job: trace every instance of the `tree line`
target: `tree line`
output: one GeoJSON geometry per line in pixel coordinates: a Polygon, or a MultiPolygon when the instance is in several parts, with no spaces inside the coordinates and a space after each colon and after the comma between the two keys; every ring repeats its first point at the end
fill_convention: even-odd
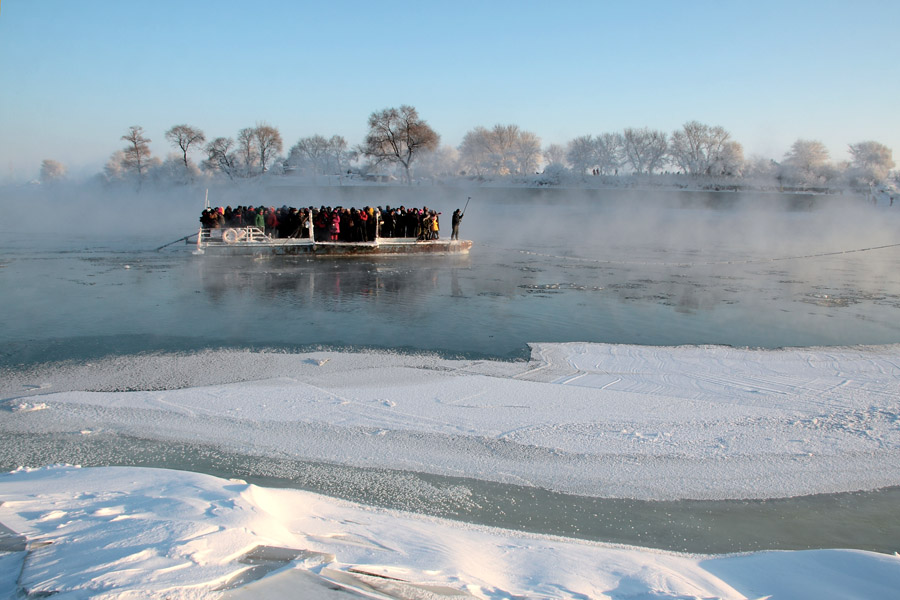
{"type": "MultiPolygon", "coordinates": [[[[120,138],[126,145],[109,157],[102,176],[108,182],[133,181],[140,187],[146,180],[187,181],[208,177],[249,178],[268,173],[310,175],[396,173],[409,184],[415,175],[428,177],[461,176],[478,178],[532,175],[541,170],[559,173],[566,170],[577,177],[672,173],[698,177],[774,180],[782,185],[827,186],[842,184],[866,186],[885,182],[894,166],[891,149],[873,140],[849,144],[850,162],[834,163],[822,141],[798,139],[779,161],[758,157],[745,158],[743,148],[724,127],[690,121],[671,133],[645,127],[578,137],[563,145],[542,146],[540,137],[515,125],[478,126],[466,133],[458,147],[440,147],[440,137],[411,105],[374,111],[368,119],[368,132],[363,142],[352,148],[341,135],[302,137],[283,157],[283,139],[278,129],[264,122],[240,130],[235,137],[216,137],[208,142],[204,131],[186,124],[175,125],[164,134],[174,151],[165,161],[151,155],[148,137],[140,126],[133,126],[120,138]],[[201,155],[199,164],[191,157],[201,155]]],[[[48,182],[65,176],[65,167],[54,160],[44,160],[40,178],[48,182]]]]}
{"type": "Polygon", "coordinates": [[[606,133],[596,136],[583,136],[571,141],[564,155],[569,167],[581,174],[588,172],[598,175],[617,174],[621,168],[629,168],[631,173],[652,175],[665,169],[686,175],[725,178],[771,179],[781,183],[808,186],[827,186],[843,182],[858,187],[885,182],[895,165],[891,149],[878,142],[866,141],[848,145],[851,161],[844,163],[833,163],[825,146],[821,141],[798,139],[780,161],[758,157],[745,159],[742,146],[722,126],[711,126],[692,120],[670,135],[658,130],[626,128],[623,133],[606,133]]]}

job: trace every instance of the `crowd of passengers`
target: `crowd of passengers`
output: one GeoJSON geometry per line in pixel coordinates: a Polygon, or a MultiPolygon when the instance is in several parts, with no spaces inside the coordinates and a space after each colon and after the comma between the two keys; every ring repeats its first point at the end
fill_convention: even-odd
{"type": "Polygon", "coordinates": [[[200,219],[203,229],[218,229],[255,227],[265,232],[267,236],[281,238],[310,238],[309,224],[311,219],[315,241],[372,242],[377,238],[416,238],[420,240],[439,239],[439,213],[425,207],[421,209],[401,207],[397,208],[366,207],[362,209],[339,207],[301,208],[289,207],[239,206],[233,209],[229,206],[204,209],[200,219]]]}

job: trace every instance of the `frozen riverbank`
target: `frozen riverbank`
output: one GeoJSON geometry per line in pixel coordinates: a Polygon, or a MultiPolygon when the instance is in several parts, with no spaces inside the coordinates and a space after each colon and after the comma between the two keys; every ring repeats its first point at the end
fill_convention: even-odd
{"type": "Polygon", "coordinates": [[[588,496],[652,499],[770,498],[879,488],[900,484],[900,414],[896,390],[900,388],[900,346],[762,351],[715,347],[668,348],[590,344],[534,345],[532,362],[470,361],[390,354],[317,353],[305,355],[223,352],[181,356],[121,357],[90,365],[65,365],[5,372],[1,390],[10,411],[0,425],[8,434],[119,434],[148,439],[213,445],[233,453],[294,458],[367,468],[387,468],[532,486],[588,496]]]}
{"type": "MultiPolygon", "coordinates": [[[[768,351],[715,347],[649,347],[575,343],[534,345],[531,362],[453,360],[427,355],[322,352],[297,354],[240,351],[117,357],[94,362],[39,365],[0,372],[2,403],[0,458],[34,467],[67,460],[46,441],[82,439],[89,452],[112,442],[91,464],[112,464],[128,447],[114,442],[129,439],[160,447],[217,449],[232,456],[313,461],[349,468],[457,476],[608,498],[772,498],[900,485],[899,347],[789,349],[768,351]],[[34,436],[41,444],[22,443],[34,436]]],[[[273,598],[301,589],[305,597],[375,597],[578,598],[881,598],[900,586],[897,556],[846,549],[719,556],[682,554],[507,531],[364,506],[296,490],[279,490],[170,469],[65,468],[19,470],[0,477],[0,522],[10,529],[1,535],[0,574],[3,589],[61,593],[60,597],[107,596],[273,598]]],[[[810,511],[803,521],[827,529],[822,512],[810,511]]]]}
{"type": "Polygon", "coordinates": [[[365,507],[296,490],[273,490],[203,475],[158,469],[58,467],[33,471],[20,470],[0,477],[0,520],[13,530],[0,533],[0,589],[11,599],[17,592],[66,598],[114,598],[131,597],[179,599],[217,597],[235,600],[296,597],[311,598],[609,598],[715,598],[733,600],[768,597],[817,600],[889,598],[900,585],[900,563],[896,555],[844,550],[773,552],[723,556],[685,555],[511,532],[365,507]]]}

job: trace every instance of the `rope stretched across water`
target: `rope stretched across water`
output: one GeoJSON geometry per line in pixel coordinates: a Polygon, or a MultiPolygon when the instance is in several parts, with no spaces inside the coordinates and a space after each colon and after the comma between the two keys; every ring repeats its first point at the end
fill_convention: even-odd
{"type": "Polygon", "coordinates": [[[704,266],[740,264],[752,264],[816,258],[874,251],[892,248],[900,247],[900,243],[812,254],[769,258],[737,260],[690,262],[634,261],[598,259],[541,253],[533,251],[518,249],[504,248],[487,244],[479,244],[486,247],[491,247],[527,255],[540,257],[601,264],[640,265],[667,266],[678,266],[682,267],[703,265],[704,266]]]}

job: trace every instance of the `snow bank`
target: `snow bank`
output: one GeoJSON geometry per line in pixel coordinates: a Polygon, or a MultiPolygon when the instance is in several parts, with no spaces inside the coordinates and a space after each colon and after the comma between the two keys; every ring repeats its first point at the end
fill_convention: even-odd
{"type": "Polygon", "coordinates": [[[865,348],[822,348],[761,351],[723,347],[649,347],[575,343],[534,345],[532,362],[504,363],[376,353],[275,354],[271,353],[210,353],[200,356],[119,358],[95,365],[3,374],[2,392],[13,408],[35,400],[35,381],[44,386],[39,411],[13,411],[0,425],[1,430],[22,434],[111,432],[149,439],[213,445],[238,454],[285,457],[369,468],[388,468],[535,486],[589,496],[652,499],[764,498],[871,489],[900,484],[900,359],[900,346],[865,348]],[[210,379],[225,373],[231,382],[211,384],[210,379]]]}
{"type": "MultiPolygon", "coordinates": [[[[0,422],[0,451],[26,436],[92,436],[102,432],[168,442],[203,443],[245,455],[290,457],[372,468],[403,469],[527,484],[592,495],[649,498],[763,498],[900,485],[900,346],[761,351],[720,347],[661,348],[590,344],[538,344],[530,362],[471,361],[382,353],[273,353],[229,352],[113,358],[91,364],[48,365],[0,373],[0,394],[7,407],[0,422]]],[[[0,592],[70,598],[280,598],[284,597],[479,598],[887,598],[900,588],[900,558],[850,549],[698,556],[506,531],[358,505],[302,491],[274,489],[174,470],[109,467],[85,469],[59,466],[13,471],[0,480],[0,592]]]]}
{"type": "Polygon", "coordinates": [[[33,470],[22,469],[0,476],[0,521],[26,539],[16,541],[12,532],[0,536],[0,584],[10,598],[17,592],[59,598],[189,598],[220,597],[232,599],[366,597],[391,598],[469,597],[491,599],[518,597],[541,598],[793,598],[840,599],[892,597],[900,586],[899,557],[858,551],[773,552],[718,557],[685,555],[516,533],[361,506],[301,491],[265,489],[238,481],[169,470],[106,467],[88,469],[60,466],[33,470]]]}

